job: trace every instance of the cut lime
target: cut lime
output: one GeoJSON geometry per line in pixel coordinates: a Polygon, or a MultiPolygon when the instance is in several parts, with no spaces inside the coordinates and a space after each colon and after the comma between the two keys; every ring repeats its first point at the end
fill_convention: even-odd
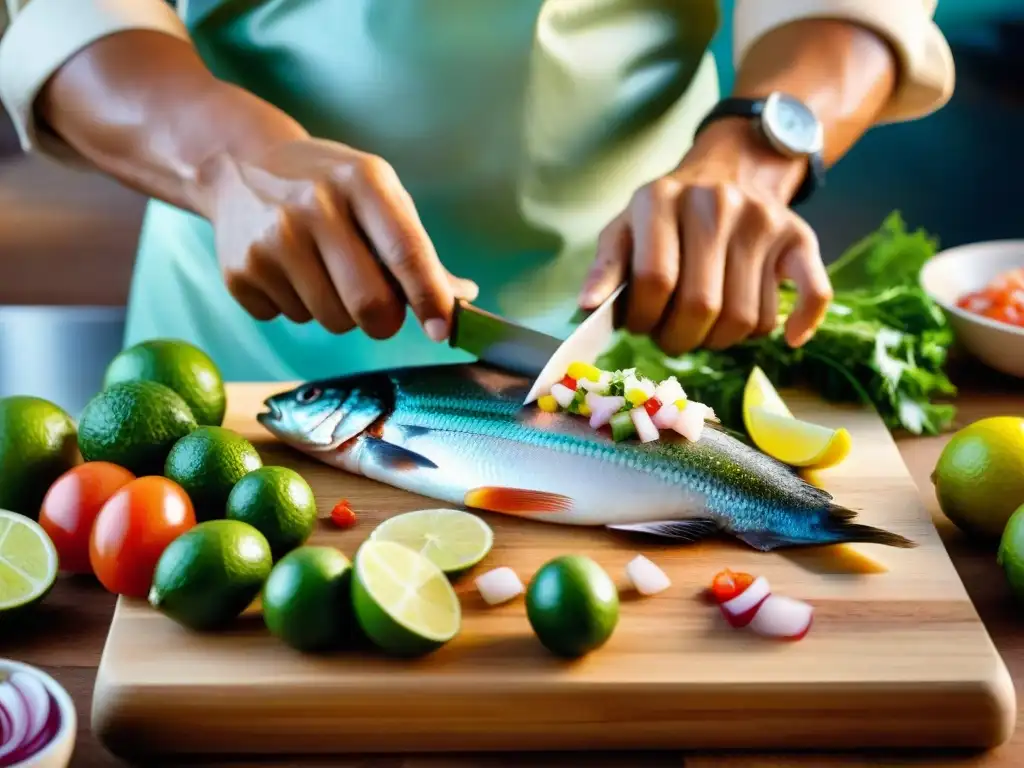
{"type": "Polygon", "coordinates": [[[426,556],[445,573],[453,578],[463,573],[484,559],[493,545],[493,531],[480,517],[465,511],[454,509],[425,509],[397,515],[381,523],[372,533],[370,538],[379,541],[390,541],[401,544],[426,556]]]}
{"type": "Polygon", "coordinates": [[[354,559],[353,606],[358,623],[369,639],[384,651],[401,656],[417,656],[436,650],[454,637],[461,627],[461,607],[453,588],[444,573],[426,556],[396,542],[370,539],[358,549],[354,559]]]}
{"type": "Polygon", "coordinates": [[[5,510],[0,510],[0,613],[34,604],[43,598],[53,586],[58,570],[58,555],[54,544],[39,524],[25,516],[5,510]]]}

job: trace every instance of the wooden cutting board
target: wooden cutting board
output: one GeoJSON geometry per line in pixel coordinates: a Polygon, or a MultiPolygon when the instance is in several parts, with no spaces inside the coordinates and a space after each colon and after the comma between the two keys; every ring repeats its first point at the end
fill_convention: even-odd
{"type": "MultiPolygon", "coordinates": [[[[483,513],[495,531],[495,548],[475,573],[504,564],[516,569],[525,583],[546,560],[569,552],[590,555],[622,583],[625,563],[641,551],[665,569],[673,582],[669,591],[644,599],[623,588],[619,626],[605,647],[578,661],[562,661],[550,655],[532,635],[522,599],[491,609],[474,593],[472,572],[456,586],[465,612],[462,633],[430,657],[406,662],[370,653],[309,657],[293,651],[267,634],[256,608],[228,632],[194,635],[135,600],[119,600],[99,668],[92,726],[110,749],[125,755],[196,753],[336,753],[548,749],[748,748],[991,747],[1009,739],[1016,719],[1016,699],[1011,679],[959,579],[890,436],[877,415],[866,408],[840,408],[789,393],[794,412],[810,420],[851,430],[854,448],[847,461],[817,478],[843,504],[861,511],[862,520],[906,535],[920,543],[911,551],[859,545],[888,570],[875,573],[833,549],[767,554],[718,539],[693,545],[639,544],[603,530],[583,530],[483,513]],[[811,633],[799,643],[776,642],[732,629],[701,597],[702,590],[723,566],[767,576],[775,592],[811,601],[817,611],[811,633]]],[[[263,399],[287,385],[232,385],[227,425],[252,439],[267,462],[299,469],[315,490],[321,517],[312,542],[338,546],[350,557],[377,522],[395,513],[439,504],[313,462],[277,442],[254,421],[263,399]],[[340,498],[350,499],[360,525],[346,533],[332,528],[328,513],[340,498]]]]}

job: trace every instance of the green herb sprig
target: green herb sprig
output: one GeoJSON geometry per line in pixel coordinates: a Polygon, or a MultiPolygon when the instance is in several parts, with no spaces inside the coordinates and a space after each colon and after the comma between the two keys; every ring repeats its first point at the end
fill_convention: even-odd
{"type": "MultiPolygon", "coordinates": [[[[939,434],[953,422],[955,407],[939,401],[957,394],[944,369],[954,336],[940,308],[925,293],[917,280],[923,266],[938,250],[938,241],[923,230],[908,231],[898,210],[885,219],[878,230],[851,246],[828,270],[835,295],[826,317],[813,338],[801,348],[792,350],[784,340],[781,326],[769,336],[751,340],[724,351],[699,350],[676,358],[665,355],[650,339],[621,332],[612,348],[597,362],[605,369],[637,368],[639,373],[657,381],[674,374],[693,399],[712,405],[725,426],[742,430],[742,394],[748,374],[757,364],[778,387],[805,385],[832,402],[865,402],[874,406],[890,429],[904,429],[915,434],[939,434]]],[[[789,314],[797,298],[791,286],[784,285],[780,297],[780,315],[789,314]]]]}

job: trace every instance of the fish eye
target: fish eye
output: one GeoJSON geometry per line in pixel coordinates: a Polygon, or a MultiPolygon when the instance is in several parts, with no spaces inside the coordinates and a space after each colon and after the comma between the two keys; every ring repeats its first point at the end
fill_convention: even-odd
{"type": "Polygon", "coordinates": [[[321,396],[322,390],[315,386],[308,386],[301,389],[296,396],[296,400],[301,404],[308,404],[313,402],[321,396]]]}

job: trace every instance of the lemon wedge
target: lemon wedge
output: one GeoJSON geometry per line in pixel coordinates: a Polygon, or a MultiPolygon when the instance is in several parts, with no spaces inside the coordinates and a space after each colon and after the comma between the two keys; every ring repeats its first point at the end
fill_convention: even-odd
{"type": "Polygon", "coordinates": [[[833,429],[795,418],[763,371],[758,367],[754,367],[745,386],[743,402],[743,416],[746,429],[756,446],[765,453],[782,462],[795,467],[822,469],[834,466],[845,459],[851,449],[851,436],[845,428],[833,429]]]}

